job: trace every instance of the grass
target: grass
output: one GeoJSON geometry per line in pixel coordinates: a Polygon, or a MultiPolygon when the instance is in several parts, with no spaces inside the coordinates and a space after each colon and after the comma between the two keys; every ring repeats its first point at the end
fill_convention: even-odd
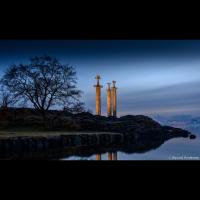
{"type": "Polygon", "coordinates": [[[0,130],[0,139],[14,137],[44,137],[53,136],[68,135],[72,135],[89,134],[115,134],[117,133],[105,132],[93,132],[85,131],[81,132],[73,131],[68,131],[64,130],[58,131],[44,131],[40,129],[36,128],[14,128],[16,129],[11,128],[9,129],[0,130]]]}

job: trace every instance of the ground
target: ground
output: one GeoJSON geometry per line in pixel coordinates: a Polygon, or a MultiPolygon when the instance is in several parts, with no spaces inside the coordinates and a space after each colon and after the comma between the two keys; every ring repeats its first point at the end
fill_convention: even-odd
{"type": "Polygon", "coordinates": [[[85,132],[67,131],[35,131],[10,131],[4,130],[6,131],[0,131],[0,139],[14,137],[41,137],[39,136],[45,137],[52,136],[69,135],[74,135],[89,134],[115,134],[117,133],[107,132],[88,132],[90,131],[85,132]]]}

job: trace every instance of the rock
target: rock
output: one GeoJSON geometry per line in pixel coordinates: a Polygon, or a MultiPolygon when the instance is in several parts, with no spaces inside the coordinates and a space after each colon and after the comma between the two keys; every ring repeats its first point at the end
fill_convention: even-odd
{"type": "Polygon", "coordinates": [[[72,135],[73,141],[73,145],[76,146],[81,146],[81,140],[80,135],[74,135],[73,137],[72,135]]]}
{"type": "Polygon", "coordinates": [[[192,134],[188,137],[191,139],[195,139],[196,137],[196,136],[192,134]]]}
{"type": "MultiPolygon", "coordinates": [[[[68,130],[100,132],[107,132],[107,134],[87,134],[73,135],[73,131],[71,135],[52,136],[46,137],[19,137],[8,139],[0,139],[0,154],[4,155],[7,153],[13,154],[16,152],[20,154],[27,153],[38,152],[61,148],[84,147],[102,147],[102,148],[119,145],[129,145],[128,150],[126,151],[134,152],[135,150],[140,151],[144,151],[160,145],[166,140],[177,137],[186,137],[190,136],[190,139],[195,139],[196,135],[192,135],[188,132],[179,128],[175,128],[168,126],[162,126],[157,122],[147,116],[139,115],[127,115],[119,118],[113,117],[97,116],[86,112],[77,114],[59,113],[59,111],[50,111],[51,116],[59,116],[55,122],[54,127],[59,127],[59,130],[68,130]],[[62,123],[58,122],[62,120],[62,123]]],[[[27,119],[39,118],[39,114],[33,110],[25,110],[29,113],[27,119]]],[[[33,120],[32,124],[38,123],[39,120],[33,120]]],[[[19,113],[23,111],[12,110],[19,113]]],[[[19,120],[19,126],[22,121],[19,120]]]]}
{"type": "Polygon", "coordinates": [[[68,137],[64,136],[66,135],[61,135],[62,141],[62,146],[63,148],[69,145],[69,142],[68,137]]]}
{"type": "Polygon", "coordinates": [[[79,137],[81,141],[80,145],[82,146],[86,146],[89,145],[89,136],[86,134],[82,134],[84,135],[79,135],[79,137]]]}
{"type": "Polygon", "coordinates": [[[97,137],[97,135],[96,134],[92,134],[88,137],[88,141],[89,145],[92,145],[90,146],[95,145],[96,145],[98,140],[97,137]]]}
{"type": "Polygon", "coordinates": [[[124,137],[122,134],[113,134],[115,135],[111,135],[111,140],[112,144],[117,145],[123,144],[124,140],[123,141],[124,137]]]}

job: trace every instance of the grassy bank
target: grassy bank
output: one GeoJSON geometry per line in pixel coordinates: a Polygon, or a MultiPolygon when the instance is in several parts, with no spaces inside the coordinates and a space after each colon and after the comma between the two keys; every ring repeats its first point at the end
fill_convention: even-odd
{"type": "Polygon", "coordinates": [[[8,129],[4,130],[0,130],[0,139],[11,137],[44,137],[53,136],[68,135],[72,135],[89,134],[115,134],[117,133],[107,132],[93,132],[85,131],[80,132],[74,131],[44,131],[35,129],[29,130],[31,129],[8,129]]]}

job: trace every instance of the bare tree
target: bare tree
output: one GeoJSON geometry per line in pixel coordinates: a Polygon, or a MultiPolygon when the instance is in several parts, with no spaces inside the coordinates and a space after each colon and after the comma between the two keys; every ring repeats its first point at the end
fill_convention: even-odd
{"type": "Polygon", "coordinates": [[[27,101],[31,102],[34,107],[41,112],[44,122],[46,121],[46,114],[49,109],[54,106],[60,106],[64,107],[69,101],[79,102],[81,91],[76,88],[77,79],[76,76],[76,72],[73,67],[66,64],[62,64],[55,58],[47,56],[43,56],[39,57],[33,57],[28,64],[13,65],[9,67],[2,79],[2,83],[6,86],[13,95],[27,101]]]}
{"type": "Polygon", "coordinates": [[[4,85],[0,85],[0,104],[1,108],[5,108],[3,109],[10,107],[8,106],[13,106],[17,103],[18,99],[17,97],[16,97],[11,93],[10,92],[4,85]]]}
{"type": "Polygon", "coordinates": [[[75,114],[83,112],[85,112],[85,110],[84,103],[82,102],[68,102],[64,107],[64,111],[67,111],[71,113],[75,114]]]}

